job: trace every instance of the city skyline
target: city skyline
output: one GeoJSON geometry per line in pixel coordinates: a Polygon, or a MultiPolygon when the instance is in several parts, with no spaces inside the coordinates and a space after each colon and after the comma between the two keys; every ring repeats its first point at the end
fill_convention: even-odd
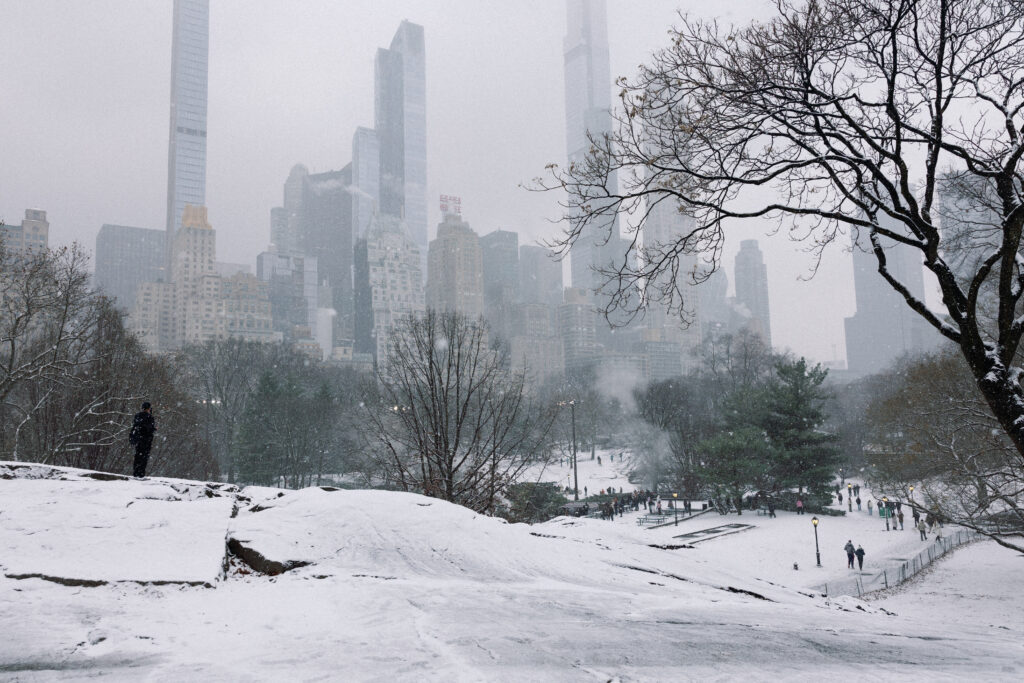
{"type": "MultiPolygon", "coordinates": [[[[555,196],[530,194],[515,186],[541,173],[546,162],[561,163],[566,150],[562,67],[566,9],[562,3],[526,3],[520,11],[467,8],[460,14],[440,13],[422,4],[384,3],[378,12],[354,5],[349,18],[366,21],[365,36],[354,36],[341,62],[325,59],[325,43],[313,39],[300,46],[289,30],[333,16],[334,8],[311,5],[303,16],[283,18],[281,48],[269,66],[265,55],[245,72],[242,63],[270,28],[271,18],[260,12],[238,19],[239,6],[220,2],[210,8],[210,138],[207,206],[221,236],[221,260],[252,263],[269,241],[269,209],[279,202],[280,178],[296,163],[306,163],[312,173],[340,169],[351,157],[352,132],[373,125],[372,69],[374,49],[387,43],[403,18],[424,25],[430,36],[427,85],[430,169],[427,192],[430,231],[440,222],[434,199],[443,191],[464,197],[466,218],[482,235],[497,229],[517,231],[524,246],[555,235],[559,227],[546,222],[556,215],[555,196]],[[327,60],[338,76],[306,90],[301,108],[283,89],[289,68],[327,60]],[[492,40],[496,34],[505,36],[510,52],[477,65],[468,63],[459,54],[492,40]],[[509,92],[520,92],[529,84],[545,112],[542,125],[509,104],[509,92]],[[263,93],[262,109],[294,115],[287,125],[267,128],[252,112],[250,92],[263,93]],[[251,83],[255,91],[240,91],[240,83],[251,83]],[[335,119],[329,126],[316,124],[321,119],[335,119]]],[[[108,149],[101,130],[93,138],[75,137],[67,152],[69,177],[62,176],[50,163],[39,163],[17,178],[5,171],[0,179],[0,217],[11,222],[28,205],[49,210],[53,244],[78,240],[90,247],[102,223],[156,227],[161,168],[167,168],[167,139],[142,128],[152,122],[150,98],[159,98],[166,118],[167,80],[169,69],[171,15],[126,8],[113,25],[113,35],[128,29],[146,49],[146,56],[129,64],[130,44],[112,79],[133,84],[147,82],[111,117],[126,130],[124,147],[108,149]],[[106,150],[100,175],[74,174],[83,155],[95,168],[96,144],[106,150]],[[166,45],[165,58],[159,60],[160,45],[166,45]]],[[[772,299],[801,304],[772,308],[772,327],[777,345],[823,361],[842,356],[842,317],[853,313],[852,268],[840,245],[825,255],[830,265],[809,284],[797,280],[813,266],[813,259],[781,236],[763,239],[771,224],[732,231],[723,260],[727,271],[741,239],[758,237],[772,272],[772,299]]],[[[611,77],[633,73],[633,66],[662,44],[677,3],[658,3],[642,21],[614,0],[608,6],[611,77]]],[[[55,103],[35,126],[39,137],[64,121],[55,103]]],[[[765,3],[738,3],[732,18],[743,22],[765,3]]],[[[58,55],[45,68],[63,77],[72,66],[58,55]]],[[[25,168],[23,147],[13,144],[8,167],[25,168]]],[[[68,51],[74,51],[76,35],[56,30],[54,38],[68,51]]],[[[28,7],[17,6],[17,19],[41,21],[28,7]]],[[[123,6],[109,1],[103,16],[109,21],[123,6]]],[[[63,101],[67,94],[44,89],[51,102],[63,101]]],[[[81,63],[90,64],[103,56],[86,50],[81,63]]],[[[86,112],[96,105],[87,98],[75,105],[86,112]]],[[[17,68],[6,77],[16,80],[27,76],[17,68]]]]}

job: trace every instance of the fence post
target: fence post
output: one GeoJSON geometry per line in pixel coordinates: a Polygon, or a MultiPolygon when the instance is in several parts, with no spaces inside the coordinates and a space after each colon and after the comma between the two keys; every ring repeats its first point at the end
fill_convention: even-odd
{"type": "Polygon", "coordinates": [[[885,584],[885,588],[888,589],[889,585],[888,586],[887,575],[887,570],[883,570],[883,576],[885,584]]]}

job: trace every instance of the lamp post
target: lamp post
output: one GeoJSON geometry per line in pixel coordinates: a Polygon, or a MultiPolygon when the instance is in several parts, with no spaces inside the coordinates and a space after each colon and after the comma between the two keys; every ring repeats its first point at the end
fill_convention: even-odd
{"type": "Polygon", "coordinates": [[[853,486],[851,482],[847,484],[848,494],[848,508],[849,512],[852,512],[852,504],[853,500],[852,491],[853,486]]]}
{"type": "Polygon", "coordinates": [[[845,485],[845,477],[844,470],[843,468],[839,468],[839,472],[841,477],[841,485],[845,485]]]}
{"type": "Polygon", "coordinates": [[[571,409],[572,437],[572,457],[574,486],[574,501],[579,501],[579,496],[577,458],[576,431],[575,428],[575,408],[576,402],[574,399],[567,402],[559,402],[558,405],[561,406],[569,405],[571,409]]]}
{"type": "Polygon", "coordinates": [[[817,529],[819,521],[816,516],[811,518],[812,524],[814,528],[815,538],[816,552],[817,566],[821,568],[820,553],[820,549],[817,529]]]}
{"type": "Polygon", "coordinates": [[[883,515],[885,519],[886,527],[886,531],[890,531],[889,521],[889,517],[888,498],[885,496],[883,496],[883,511],[884,509],[883,515]]]}
{"type": "Polygon", "coordinates": [[[675,525],[678,526],[678,493],[673,492],[673,505],[675,517],[675,525]]]}

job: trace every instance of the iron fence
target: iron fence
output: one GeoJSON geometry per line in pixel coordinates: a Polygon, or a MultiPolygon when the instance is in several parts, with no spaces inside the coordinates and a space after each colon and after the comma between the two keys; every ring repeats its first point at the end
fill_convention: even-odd
{"type": "Polygon", "coordinates": [[[860,575],[852,578],[833,581],[827,583],[819,589],[827,596],[847,595],[860,597],[867,593],[896,586],[908,580],[933,562],[957,547],[980,538],[980,534],[972,530],[962,529],[939,537],[911,558],[898,558],[890,560],[882,570],[872,575],[860,575]]]}

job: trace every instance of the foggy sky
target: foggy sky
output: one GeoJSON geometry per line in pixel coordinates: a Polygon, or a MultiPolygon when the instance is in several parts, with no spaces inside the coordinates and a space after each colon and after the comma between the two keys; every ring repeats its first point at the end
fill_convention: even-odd
{"type": "MultiPolygon", "coordinates": [[[[432,232],[440,218],[436,198],[443,193],[462,196],[463,216],[480,235],[499,228],[519,231],[521,244],[556,235],[557,196],[528,193],[517,186],[543,173],[544,164],[565,161],[562,37],[565,33],[565,7],[559,0],[374,0],[275,2],[268,0],[211,0],[206,194],[210,220],[217,233],[218,260],[255,264],[255,255],[268,247],[270,208],[282,203],[282,186],[292,165],[303,162],[313,173],[341,168],[350,161],[351,136],[358,125],[373,127],[373,60],[377,47],[387,47],[402,18],[425,26],[427,65],[428,198],[432,232]]],[[[100,225],[109,223],[161,229],[165,226],[172,2],[168,0],[4,0],[0,6],[0,194],[0,221],[19,223],[27,207],[46,209],[51,226],[51,247],[77,240],[92,252],[100,225]]],[[[851,255],[834,246],[812,282],[801,281],[815,261],[783,235],[766,237],[772,223],[735,224],[729,233],[724,265],[732,283],[733,258],[741,239],[758,238],[767,261],[773,338],[777,345],[820,361],[845,357],[842,317],[854,314],[851,255]]],[[[677,6],[699,15],[728,7],[723,21],[746,21],[771,10],[766,0],[727,0],[718,4],[687,0],[607,0],[612,76],[631,75],[652,51],[667,44],[666,30],[677,20],[677,6]]]]}

